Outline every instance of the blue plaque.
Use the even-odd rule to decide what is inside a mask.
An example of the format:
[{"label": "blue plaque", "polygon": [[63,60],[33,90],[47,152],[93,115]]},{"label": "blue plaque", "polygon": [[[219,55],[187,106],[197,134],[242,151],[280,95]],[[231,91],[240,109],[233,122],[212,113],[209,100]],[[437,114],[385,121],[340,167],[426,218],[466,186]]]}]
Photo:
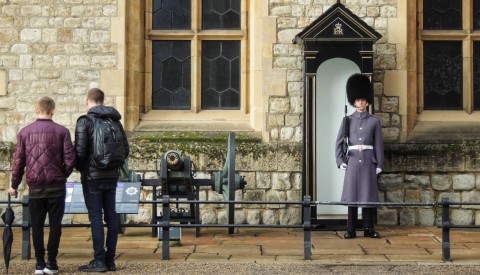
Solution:
[{"label": "blue plaque", "polygon": [[[138,213],[138,207],[140,195],[141,182],[118,182],[116,192],[116,212],[120,214],[134,214]],[[83,214],[88,213],[85,203],[83,195],[83,191],[81,183],[77,182],[66,182],[66,189],[65,212],[67,214]]]}]

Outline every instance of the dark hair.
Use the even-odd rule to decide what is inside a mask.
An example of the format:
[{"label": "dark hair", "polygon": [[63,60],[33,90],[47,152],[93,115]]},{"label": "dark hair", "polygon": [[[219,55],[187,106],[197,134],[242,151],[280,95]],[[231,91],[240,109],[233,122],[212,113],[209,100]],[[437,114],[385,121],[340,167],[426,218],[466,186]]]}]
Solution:
[{"label": "dark hair", "polygon": [[103,91],[98,88],[92,88],[88,91],[87,95],[87,99],[97,104],[103,104],[105,96]]}]

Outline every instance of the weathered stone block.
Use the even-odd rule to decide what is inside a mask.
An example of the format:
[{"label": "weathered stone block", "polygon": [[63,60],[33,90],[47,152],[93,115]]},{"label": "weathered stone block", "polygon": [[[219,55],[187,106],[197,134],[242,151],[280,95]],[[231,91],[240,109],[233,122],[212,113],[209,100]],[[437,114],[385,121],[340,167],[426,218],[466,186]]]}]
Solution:
[{"label": "weathered stone block", "polygon": [[397,190],[386,192],[385,193],[385,198],[386,202],[404,202],[404,191],[402,188],[401,190]]},{"label": "weathered stone block", "polygon": [[428,202],[430,203],[435,202],[435,195],[434,191],[430,190],[420,190],[421,196],[420,198],[421,202]]},{"label": "weathered stone block", "polygon": [[457,225],[469,225],[473,224],[473,216],[474,212],[473,210],[453,209],[451,212],[451,220],[452,224]]},{"label": "weathered stone block", "polygon": [[292,188],[292,185],[290,181],[290,173],[272,173],[272,189],[275,190],[288,190]]},{"label": "weathered stone block", "polygon": [[[234,223],[237,224],[244,224],[245,222],[245,212],[242,210],[236,210],[234,214]],[[227,210],[222,210],[218,211],[217,223],[222,224],[227,224],[228,222],[228,215]]]},{"label": "weathered stone block", "polygon": [[[460,201],[464,202],[475,203],[480,203],[480,191],[470,191],[468,192],[462,192],[461,194],[462,200]],[[462,208],[473,209],[480,209],[480,205],[463,205]]]},{"label": "weathered stone block", "polygon": [[398,214],[396,209],[386,209],[378,208],[377,213],[377,223],[380,225],[398,225]]},{"label": "weathered stone block", "polygon": [[455,190],[471,190],[474,188],[475,184],[475,178],[473,174],[458,174],[452,176],[453,188]]},{"label": "weathered stone block", "polygon": [[446,174],[433,174],[432,177],[432,186],[433,190],[444,191],[449,190],[450,186],[451,186],[450,177]]},{"label": "weathered stone block", "polygon": [[284,209],[279,210],[279,223],[283,225],[303,224],[302,223],[302,218],[301,220],[302,214],[302,209],[300,208],[290,208],[292,207]]},{"label": "weathered stone block", "polygon": [[480,225],[480,211],[475,211],[474,216],[475,220],[474,224],[476,225]]},{"label": "weathered stone block", "polygon": [[416,224],[416,211],[415,209],[403,208],[400,211],[400,225],[412,226]]},{"label": "weathered stone block", "polygon": [[274,225],[279,223],[277,211],[269,209],[265,210],[264,210],[262,214],[262,218],[263,224],[269,224]]},{"label": "weathered stone block", "polygon": [[247,212],[247,223],[250,224],[260,224],[261,220],[260,210],[246,210]]},{"label": "weathered stone block", "polygon": [[[450,202],[460,202],[461,197],[460,194],[461,193],[445,192],[439,194],[437,200],[438,203],[441,203],[443,198],[448,198]],[[457,208],[461,206],[459,206],[449,206],[452,208]]]},{"label": "weathered stone block", "polygon": [[421,190],[414,190],[409,189],[405,190],[405,202],[413,203],[415,202],[419,202],[420,200],[420,194]]},{"label": "weathered stone block", "polygon": [[271,182],[270,175],[272,174],[259,171],[259,172],[256,173],[256,188],[265,189],[270,189],[272,184]]},{"label": "weathered stone block", "polygon": [[381,173],[378,180],[379,185],[379,189],[382,191],[390,191],[394,190],[403,189],[404,185],[404,183],[403,174],[397,173]]},{"label": "weathered stone block", "polygon": [[419,209],[419,213],[418,224],[421,226],[433,226],[435,222],[435,213],[433,209]]},{"label": "weathered stone block", "polygon": [[422,189],[429,188],[430,186],[430,177],[425,175],[412,175],[409,174],[405,175],[405,188],[412,189]]},{"label": "weathered stone block", "polygon": [[[271,202],[277,202],[286,201],[286,192],[282,191],[272,190],[270,190],[266,192],[266,201]],[[283,204],[269,204],[265,206],[268,208],[283,208],[286,206]]]},{"label": "weathered stone block", "polygon": [[217,217],[215,212],[212,208],[208,208],[206,207],[202,209],[201,214],[201,223],[204,224],[216,224],[217,222]]},{"label": "weathered stone block", "polygon": [[[265,191],[263,190],[247,190],[244,195],[244,200],[247,201],[264,201],[265,199]],[[265,207],[264,205],[246,204],[245,203],[245,208],[261,208]]]}]

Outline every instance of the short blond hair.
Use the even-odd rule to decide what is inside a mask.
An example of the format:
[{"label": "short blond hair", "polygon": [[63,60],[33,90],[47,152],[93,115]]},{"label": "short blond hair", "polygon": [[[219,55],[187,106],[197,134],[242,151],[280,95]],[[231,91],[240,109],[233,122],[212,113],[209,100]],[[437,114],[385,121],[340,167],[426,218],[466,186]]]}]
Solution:
[{"label": "short blond hair", "polygon": [[38,111],[41,113],[49,115],[53,114],[53,112],[55,108],[55,101],[51,98],[46,96],[39,99],[37,105]]},{"label": "short blond hair", "polygon": [[103,104],[104,102],[104,97],[105,97],[104,93],[101,89],[97,88],[93,88],[89,90],[87,94],[87,99],[97,104]]}]

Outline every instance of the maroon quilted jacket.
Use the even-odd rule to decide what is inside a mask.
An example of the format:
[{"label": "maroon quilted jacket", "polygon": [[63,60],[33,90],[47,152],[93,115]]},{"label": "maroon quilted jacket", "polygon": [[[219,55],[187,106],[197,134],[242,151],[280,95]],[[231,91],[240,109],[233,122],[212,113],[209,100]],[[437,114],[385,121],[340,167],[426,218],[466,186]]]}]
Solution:
[{"label": "maroon quilted jacket", "polygon": [[20,131],[17,137],[17,142],[12,167],[12,188],[17,189],[22,180],[24,173],[26,169],[26,181],[30,190],[34,190],[44,188],[61,188],[65,187],[66,180],[71,173],[74,167],[75,155],[69,131],[64,127],[54,122],[50,119],[37,119],[35,122],[27,126]]}]

